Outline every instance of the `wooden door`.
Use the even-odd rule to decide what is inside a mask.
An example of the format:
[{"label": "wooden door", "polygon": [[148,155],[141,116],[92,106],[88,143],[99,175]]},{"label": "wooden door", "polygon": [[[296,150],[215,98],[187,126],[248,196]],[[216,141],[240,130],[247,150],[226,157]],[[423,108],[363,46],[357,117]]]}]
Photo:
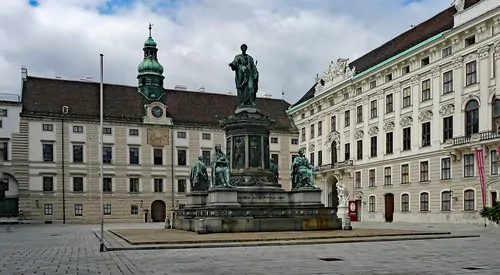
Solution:
[{"label": "wooden door", "polygon": [[394,195],[392,194],[386,194],[385,197],[385,221],[388,222],[393,222],[394,204]]}]

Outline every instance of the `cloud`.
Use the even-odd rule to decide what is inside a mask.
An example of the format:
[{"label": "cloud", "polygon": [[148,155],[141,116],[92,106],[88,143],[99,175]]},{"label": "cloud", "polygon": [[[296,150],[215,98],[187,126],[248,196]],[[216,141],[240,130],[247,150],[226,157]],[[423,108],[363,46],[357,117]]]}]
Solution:
[{"label": "cloud", "polygon": [[158,44],[160,62],[165,68],[165,88],[172,88],[177,84],[183,84],[194,91],[203,84],[209,92],[223,92],[234,89],[233,75],[227,64],[239,53],[239,46],[243,43],[248,44],[250,54],[257,60],[260,73],[260,91],[270,93],[275,97],[281,97],[281,91],[285,91],[285,99],[290,102],[298,100],[312,85],[316,74],[324,71],[329,61],[342,57],[356,58],[378,46],[414,25],[423,21],[449,6],[450,0],[422,0],[416,1],[396,0],[208,0],[31,0],[0,1],[0,73],[2,77],[0,92],[18,93],[20,89],[20,69],[23,64],[28,68],[29,75],[48,77],[59,75],[68,79],[78,79],[83,76],[90,76],[97,80],[99,73],[99,53],[105,54],[105,82],[132,85],[136,85],[137,65],[142,61],[142,46],[147,37],[147,23],[153,23],[153,37]]}]

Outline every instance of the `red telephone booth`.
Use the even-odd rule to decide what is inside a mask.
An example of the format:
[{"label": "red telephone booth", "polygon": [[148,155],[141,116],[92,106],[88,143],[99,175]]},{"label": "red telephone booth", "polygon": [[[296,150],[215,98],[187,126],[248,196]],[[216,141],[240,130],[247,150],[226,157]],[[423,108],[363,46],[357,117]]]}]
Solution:
[{"label": "red telephone booth", "polygon": [[354,222],[358,221],[358,208],[357,201],[353,200],[348,202],[348,211],[350,218],[351,222]]}]

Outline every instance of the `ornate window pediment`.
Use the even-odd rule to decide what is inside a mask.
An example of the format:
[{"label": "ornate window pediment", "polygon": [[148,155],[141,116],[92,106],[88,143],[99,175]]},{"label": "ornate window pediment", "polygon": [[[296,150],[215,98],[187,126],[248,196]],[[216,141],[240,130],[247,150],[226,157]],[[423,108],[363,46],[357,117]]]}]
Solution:
[{"label": "ornate window pediment", "polygon": [[386,122],[383,127],[383,129],[385,132],[389,132],[393,130],[395,126],[395,123],[393,122]]},{"label": "ornate window pediment", "polygon": [[412,122],[413,122],[413,118],[409,116],[405,116],[400,119],[400,126],[404,127],[411,126]]},{"label": "ornate window pediment", "polygon": [[371,127],[370,127],[368,131],[368,134],[371,136],[377,135],[379,131],[379,128],[375,126]]},{"label": "ornate window pediment", "polygon": [[420,121],[425,122],[431,120],[433,115],[432,111],[428,110],[427,110],[420,112],[420,113],[418,117]]},{"label": "ornate window pediment", "polygon": [[453,114],[455,110],[455,108],[454,104],[448,104],[440,107],[439,113],[444,116]]},{"label": "ornate window pediment", "polygon": [[357,130],[354,135],[354,138],[357,139],[362,139],[364,135],[364,132],[361,130]]}]

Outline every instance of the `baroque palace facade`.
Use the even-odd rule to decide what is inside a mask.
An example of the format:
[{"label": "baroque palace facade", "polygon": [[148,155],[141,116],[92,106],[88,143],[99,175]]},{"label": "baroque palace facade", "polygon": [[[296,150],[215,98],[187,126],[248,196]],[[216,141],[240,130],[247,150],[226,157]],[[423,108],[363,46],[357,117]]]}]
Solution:
[{"label": "baroque palace facade", "polygon": [[[225,151],[225,133],[218,126],[219,120],[230,115],[236,107],[237,101],[233,95],[208,93],[202,89],[188,92],[183,85],[171,90],[163,88],[163,67],[157,60],[157,45],[151,36],[151,26],[150,35],[144,45],[144,57],[138,68],[138,87],[104,84],[104,96],[103,161],[104,214],[107,221],[147,221],[161,222],[176,208],[182,208],[190,188],[188,179],[190,166],[201,156],[208,165],[215,144],[221,144]],[[99,84],[88,79],[74,80],[40,78],[29,76],[26,68],[22,68],[22,110],[19,116],[19,124],[7,142],[10,157],[3,160],[2,173],[16,186],[19,210],[23,212],[23,218],[43,222],[98,222],[100,213],[99,110]],[[286,111],[291,105],[280,99],[258,98],[255,103],[263,113],[276,120],[276,127],[271,134],[270,142],[271,156],[281,168],[281,184],[286,188],[290,188],[290,168],[293,155],[298,152],[298,135]]]},{"label": "baroque palace facade", "polygon": [[324,190],[324,202],[331,207],[336,205],[336,182],[341,181],[350,191],[349,207],[353,208],[357,221],[440,222],[473,223],[483,222],[478,212],[482,207],[481,185],[475,151],[479,149],[484,152],[484,174],[486,189],[486,205],[490,206],[498,199],[500,187],[497,149],[500,143],[500,2],[492,0],[457,1],[449,8],[348,64],[345,58],[332,63],[323,76],[316,79],[316,84],[287,112],[292,116],[299,131],[300,145],[307,148],[309,158],[322,169],[315,174],[317,184]]}]

